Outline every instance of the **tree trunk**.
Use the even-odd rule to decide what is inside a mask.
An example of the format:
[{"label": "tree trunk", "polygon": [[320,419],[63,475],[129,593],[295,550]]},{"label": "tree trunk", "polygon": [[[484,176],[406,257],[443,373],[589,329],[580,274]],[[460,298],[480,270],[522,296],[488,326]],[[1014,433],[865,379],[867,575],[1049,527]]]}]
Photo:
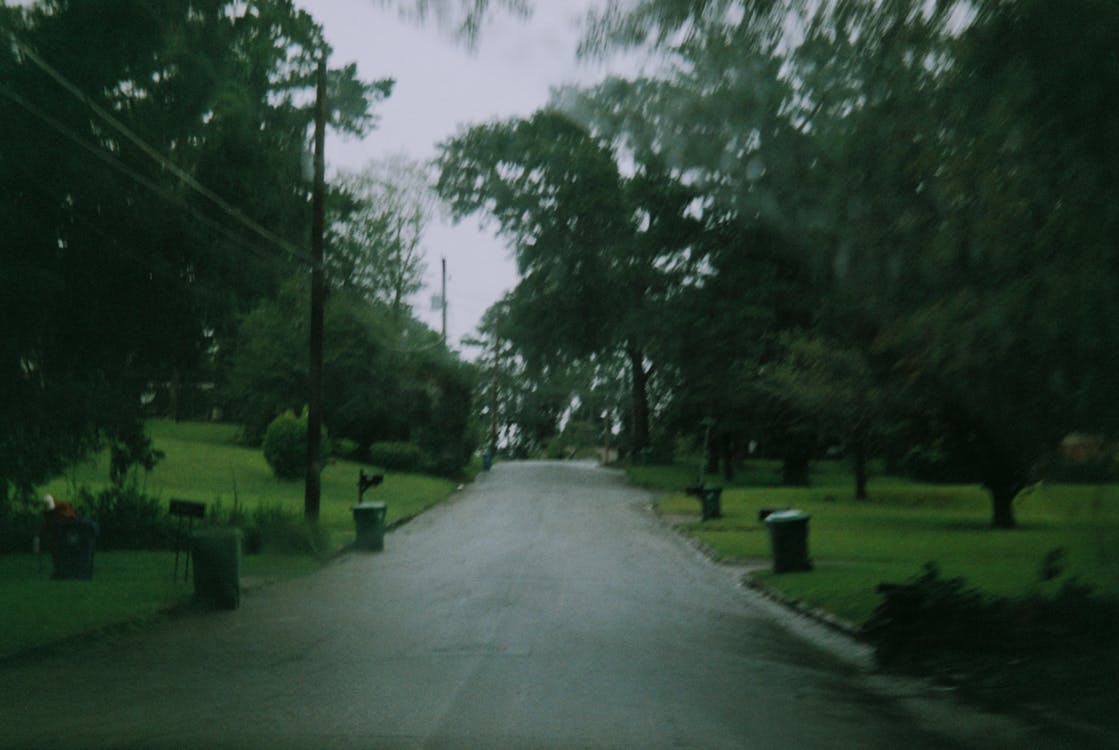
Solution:
[{"label": "tree trunk", "polygon": [[853,442],[851,459],[853,466],[855,478],[855,496],[857,500],[866,500],[868,496],[867,486],[868,480],[867,458],[865,445],[861,439],[856,438]]},{"label": "tree trunk", "polygon": [[179,423],[181,419],[180,396],[182,388],[182,378],[179,370],[175,368],[169,386],[169,415],[175,423]]},{"label": "tree trunk", "polygon": [[809,485],[810,469],[810,452],[797,448],[787,451],[783,459],[782,472],[782,484],[788,486],[805,486]]},{"label": "tree trunk", "polygon": [[1012,504],[1018,493],[1028,485],[1026,470],[993,449],[983,450],[979,466],[983,486],[989,491],[992,501],[992,527],[1000,529],[1011,529],[1016,527]]},{"label": "tree trunk", "polygon": [[1000,529],[1012,529],[1016,527],[1016,523],[1014,515],[1012,502],[1018,492],[1005,488],[1001,488],[997,490],[991,489],[993,513],[992,518],[992,527]]},{"label": "tree trunk", "polygon": [[643,354],[637,349],[631,347],[626,349],[630,360],[632,372],[632,380],[633,450],[636,454],[649,445],[648,400],[647,388],[649,373],[645,368]]},{"label": "tree trunk", "polygon": [[1022,457],[1029,452],[1005,437],[1000,440],[998,431],[989,429],[978,419],[968,419],[968,412],[958,406],[947,412],[950,426],[954,428],[958,449],[966,451],[980,475],[982,484],[990,493],[992,501],[992,528],[1011,529],[1016,527],[1012,504],[1018,493],[1028,485],[1030,466]]},{"label": "tree trunk", "polygon": [[868,479],[865,458],[860,457],[855,466],[855,479],[856,485],[855,496],[857,500],[868,500],[868,495],[867,485]]},{"label": "tree trunk", "polygon": [[730,433],[723,433],[721,442],[723,462],[723,475],[725,480],[729,482],[733,480],[735,475],[734,464],[734,446],[733,439]]},{"label": "tree trunk", "polygon": [[984,484],[990,493],[992,501],[992,527],[999,529],[1012,529],[1016,527],[1016,522],[1013,509],[1013,501],[1019,492],[1026,487],[1027,482],[1009,477],[1005,477],[1000,481],[985,481]]}]

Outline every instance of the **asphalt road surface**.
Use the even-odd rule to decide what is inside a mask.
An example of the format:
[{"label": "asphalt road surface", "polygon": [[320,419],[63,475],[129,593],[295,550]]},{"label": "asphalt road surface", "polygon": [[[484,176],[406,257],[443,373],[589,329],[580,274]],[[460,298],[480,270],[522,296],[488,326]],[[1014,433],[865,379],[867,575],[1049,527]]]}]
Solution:
[{"label": "asphalt road surface", "polygon": [[348,555],[315,575],[249,592],[238,611],[179,615],[149,631],[91,643],[89,647],[0,668],[0,746],[18,748],[366,748],[944,748],[947,742],[919,731],[891,702],[867,692],[856,670],[790,634],[648,511],[649,495],[626,486],[620,475],[579,463],[501,464],[449,503],[387,536],[384,553]]}]

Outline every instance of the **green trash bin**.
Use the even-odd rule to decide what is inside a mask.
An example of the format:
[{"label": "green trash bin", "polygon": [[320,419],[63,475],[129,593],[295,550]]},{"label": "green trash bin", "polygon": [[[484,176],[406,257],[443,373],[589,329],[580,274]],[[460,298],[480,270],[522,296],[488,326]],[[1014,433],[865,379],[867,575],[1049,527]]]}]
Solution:
[{"label": "green trash bin", "polygon": [[812,565],[808,558],[807,538],[810,515],[798,510],[784,510],[769,514],[765,519],[769,532],[773,557],[773,573],[780,573],[812,570]]},{"label": "green trash bin", "polygon": [[240,574],[243,534],[240,529],[232,528],[197,530],[191,537],[191,554],[194,570],[195,597],[200,600],[222,609],[237,609],[240,602]]},{"label": "green trash bin", "polygon": [[702,513],[702,520],[716,519],[721,518],[721,498],[722,488],[703,488],[701,491]]},{"label": "green trash bin", "polygon": [[356,530],[355,548],[361,549],[379,551],[384,549],[385,522],[387,511],[387,505],[383,502],[364,502],[352,507]]},{"label": "green trash bin", "polygon": [[92,580],[95,542],[98,531],[97,523],[89,519],[78,519],[67,521],[56,522],[54,530],[56,547],[55,568],[52,578],[66,580]]}]

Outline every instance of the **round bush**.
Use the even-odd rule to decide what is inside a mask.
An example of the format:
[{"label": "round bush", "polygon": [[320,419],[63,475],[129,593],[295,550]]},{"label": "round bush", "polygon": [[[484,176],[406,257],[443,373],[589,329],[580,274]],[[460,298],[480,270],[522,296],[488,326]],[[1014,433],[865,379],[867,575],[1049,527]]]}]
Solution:
[{"label": "round bush", "polygon": [[[281,479],[288,480],[300,479],[305,475],[307,452],[307,417],[305,413],[297,417],[293,412],[287,411],[276,417],[266,430],[262,445],[264,457],[276,476]],[[320,455],[325,459],[329,453],[328,438],[324,427],[321,437]]]}]

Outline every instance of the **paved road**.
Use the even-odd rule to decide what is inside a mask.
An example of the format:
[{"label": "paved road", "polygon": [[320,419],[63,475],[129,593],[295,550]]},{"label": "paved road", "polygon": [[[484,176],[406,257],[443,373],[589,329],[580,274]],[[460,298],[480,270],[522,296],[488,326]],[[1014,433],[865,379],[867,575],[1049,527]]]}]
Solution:
[{"label": "paved road", "polygon": [[388,536],[384,554],[348,556],[313,576],[251,592],[238,611],[180,616],[145,633],[93,644],[89,649],[0,670],[0,747],[215,748],[881,748],[945,748],[945,743],[921,733],[887,703],[867,694],[854,671],[787,633],[675,534],[662,528],[647,510],[648,495],[625,486],[618,474],[579,464],[501,464],[457,498]]}]

